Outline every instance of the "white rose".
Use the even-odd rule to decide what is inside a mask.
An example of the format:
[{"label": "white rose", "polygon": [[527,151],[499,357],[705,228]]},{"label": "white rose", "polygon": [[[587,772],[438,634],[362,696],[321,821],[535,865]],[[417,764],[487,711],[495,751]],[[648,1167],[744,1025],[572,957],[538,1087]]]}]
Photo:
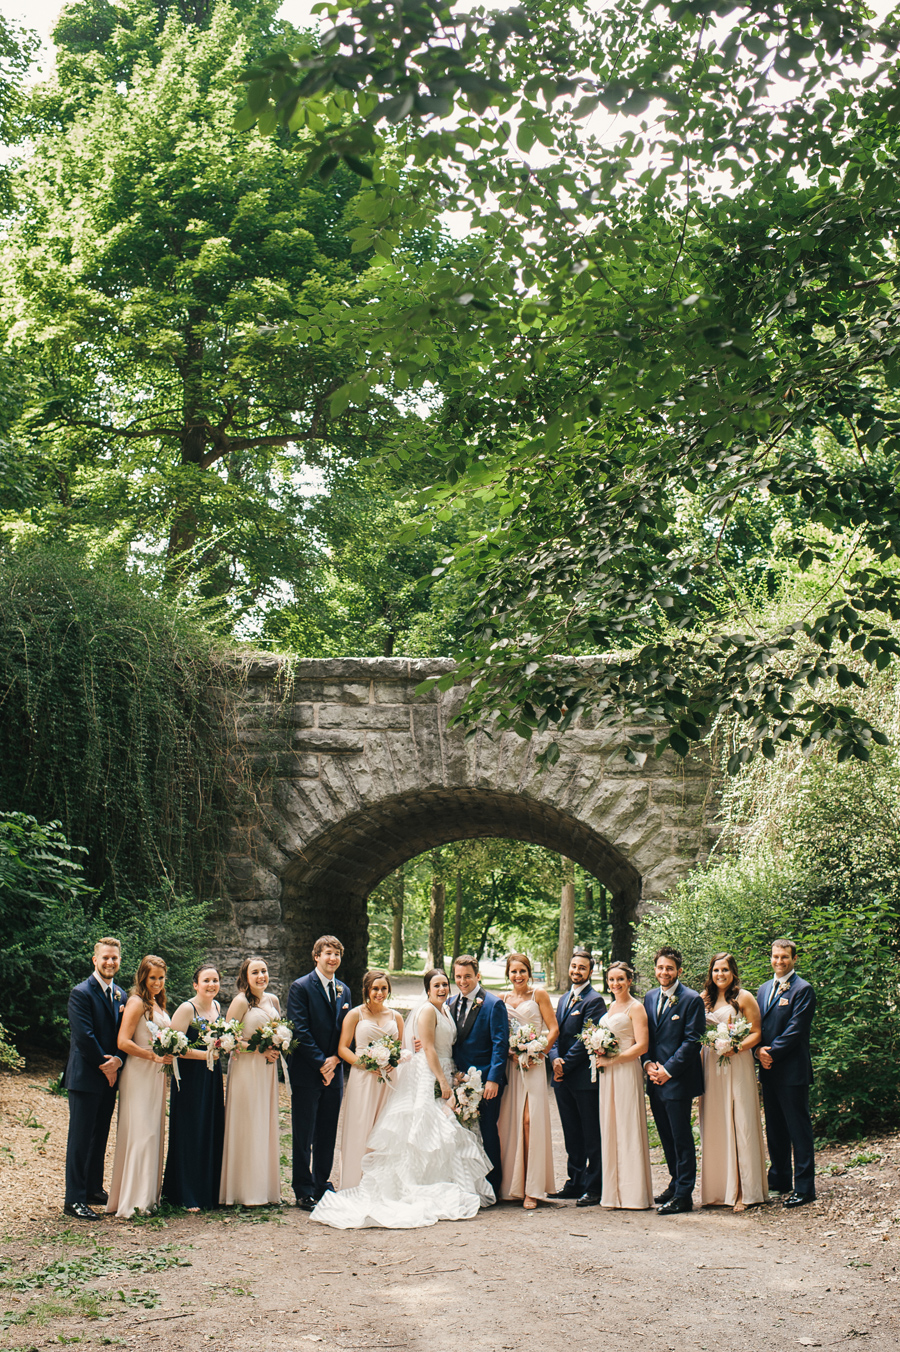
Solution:
[{"label": "white rose", "polygon": [[229,1052],[233,1051],[236,1044],[236,1040],[232,1034],[225,1034],[221,1040],[221,1046],[222,1050]]},{"label": "white rose", "polygon": [[720,1054],[725,1054],[731,1047],[731,1042],[727,1039],[717,1039],[715,1043],[715,1050]]},{"label": "white rose", "polygon": [[390,1052],[388,1048],[383,1046],[377,1046],[372,1049],[372,1054],[376,1064],[380,1067],[384,1067],[390,1063]]},{"label": "white rose", "polygon": [[276,1029],[276,1039],[283,1045],[289,1045],[291,1038],[291,1031],[285,1024],[279,1024]]}]

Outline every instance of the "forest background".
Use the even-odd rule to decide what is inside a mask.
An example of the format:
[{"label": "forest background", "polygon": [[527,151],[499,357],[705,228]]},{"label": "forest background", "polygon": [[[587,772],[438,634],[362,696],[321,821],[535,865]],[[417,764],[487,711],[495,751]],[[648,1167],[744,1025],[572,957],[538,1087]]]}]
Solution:
[{"label": "forest background", "polygon": [[[58,1044],[66,1017],[46,982],[63,992],[85,965],[85,934],[105,927],[172,957],[176,987],[202,948],[210,869],[240,771],[223,767],[213,688],[241,681],[241,644],[304,655],[452,655],[471,684],[464,720],[538,737],[551,764],[554,734],[584,710],[618,727],[634,713],[659,731],[622,741],[629,761],[713,741],[723,752],[722,836],[715,855],[637,935],[642,980],[657,941],[677,942],[696,985],[713,950],[735,950],[749,986],[765,978],[771,933],[790,930],[819,989],[817,1123],[833,1135],[900,1119],[896,655],[900,654],[897,301],[897,27],[856,4],[530,4],[505,12],[416,3],[328,6],[305,32],[253,0],[79,0],[63,8],[53,31],[55,69],[32,78],[33,38],[6,20],[0,28],[3,240],[0,256],[0,691],[0,916],[9,1034],[22,1043]],[[434,887],[443,887],[461,948],[494,955],[521,946],[549,969],[556,949],[561,887],[575,887],[575,939],[610,957],[607,891],[570,862],[522,842],[492,841],[446,845],[384,881],[370,902],[371,960],[398,960],[398,912],[407,955],[424,951]],[[600,652],[603,675],[573,672],[570,656]]]}]

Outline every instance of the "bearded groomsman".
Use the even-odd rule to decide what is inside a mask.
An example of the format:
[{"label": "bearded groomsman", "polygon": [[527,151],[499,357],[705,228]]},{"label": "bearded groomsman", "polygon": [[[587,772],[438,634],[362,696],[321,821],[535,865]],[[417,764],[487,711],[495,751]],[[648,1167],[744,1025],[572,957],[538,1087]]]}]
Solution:
[{"label": "bearded groomsman", "polygon": [[70,1051],[62,1082],[68,1093],[69,1125],[66,1150],[64,1214],[88,1222],[101,1219],[89,1204],[105,1205],[108,1199],[103,1183],[105,1154],[116,1098],[118,1074],[125,1060],[116,1043],[126,996],[113,981],[121,962],[121,947],[117,938],[100,938],[93,949],[93,974],[73,989],[69,998]]},{"label": "bearded groomsman", "polygon": [[548,1195],[556,1199],[575,1199],[578,1206],[600,1205],[602,1189],[601,1135],[599,1121],[599,1079],[592,1080],[590,1060],[580,1037],[586,1021],[597,1023],[606,1011],[605,1001],[590,983],[595,960],[586,948],[575,948],[569,965],[570,990],[560,998],[556,1011],[559,1031],[556,1044],[548,1053],[553,1075],[553,1084],[567,1152],[567,1179],[560,1191]]},{"label": "bearded groomsman", "polygon": [[706,1028],[706,1013],[701,995],[681,983],[682,955],[676,948],[662,947],[655,956],[655,973],[659,986],[645,996],[644,1002],[649,1024],[649,1049],[643,1059],[648,1079],[648,1095],[670,1176],[668,1187],[655,1200],[659,1205],[658,1214],[664,1216],[692,1211],[692,1195],[696,1182],[696,1151],[691,1122],[692,1101],[705,1092],[700,1041]]},{"label": "bearded groomsman", "polygon": [[330,1189],[329,1177],[332,1169],[343,1088],[343,1064],[337,1054],[343,1020],[351,1007],[350,989],[335,977],[345,948],[333,934],[319,937],[311,951],[315,966],[313,972],[292,982],[288,997],[287,1016],[293,1022],[297,1046],[290,1059],[292,1138],[292,1185],[299,1208],[310,1212],[325,1191]]},{"label": "bearded groomsman", "polygon": [[784,1207],[793,1208],[816,1200],[814,1140],[809,1108],[809,1087],[813,1080],[810,1046],[810,1032],[816,1005],[815,991],[795,970],[796,946],[792,940],[783,938],[773,941],[771,955],[774,978],[759,987],[758,998],[762,1021],[762,1041],[754,1051],[759,1064],[770,1166],[768,1176],[769,1190],[782,1193]]}]

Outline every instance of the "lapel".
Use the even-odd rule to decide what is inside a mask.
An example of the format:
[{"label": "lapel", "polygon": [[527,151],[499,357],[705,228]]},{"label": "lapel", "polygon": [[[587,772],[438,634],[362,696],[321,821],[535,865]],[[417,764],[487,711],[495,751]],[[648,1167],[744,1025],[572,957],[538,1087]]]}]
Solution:
[{"label": "lapel", "polygon": [[480,1012],[483,1007],[483,1003],[478,1006],[475,1002],[480,999],[483,1002],[484,995],[480,987],[477,987],[471,998],[467,1012],[464,1026],[458,1033],[458,1037],[460,1041],[464,1040],[469,1034]]},{"label": "lapel", "polygon": [[568,1015],[571,1002],[571,989],[561,997],[557,1007],[557,1022],[560,1027]]},{"label": "lapel", "polygon": [[652,1031],[655,1032],[658,1026],[657,1013],[657,1009],[659,997],[659,988],[655,988],[650,993],[649,1007],[647,1008],[648,1018]]},{"label": "lapel", "polygon": [[115,982],[112,983],[114,1002],[111,1006],[109,999],[93,972],[88,979],[89,988],[95,1001],[115,1026],[117,1021],[115,995]]},{"label": "lapel", "polygon": [[[317,971],[315,970],[311,974],[311,978],[318,989],[320,993],[327,1010],[331,1013],[330,1001],[327,989],[320,979]],[[335,1003],[334,1016],[336,1020],[339,1018],[343,991],[340,983],[336,977],[334,977],[335,993]]]}]

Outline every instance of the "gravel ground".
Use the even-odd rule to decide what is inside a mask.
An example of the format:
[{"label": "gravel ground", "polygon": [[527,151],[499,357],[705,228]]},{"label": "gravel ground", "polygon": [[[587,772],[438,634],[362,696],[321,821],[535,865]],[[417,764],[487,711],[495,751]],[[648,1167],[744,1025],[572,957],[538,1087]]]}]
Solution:
[{"label": "gravel ground", "polygon": [[[776,1203],[738,1216],[721,1209],[672,1218],[547,1204],[531,1214],[513,1205],[499,1205],[466,1224],[448,1223],[416,1232],[332,1232],[292,1207],[191,1216],[178,1214],[85,1227],[65,1221],[60,1206],[67,1112],[65,1101],[45,1092],[56,1065],[38,1062],[22,1075],[0,1075],[0,1346],[23,1352],[69,1344],[181,1349],[310,1349],[423,1349],[458,1341],[470,1352],[530,1347],[560,1352],[578,1338],[639,1338],[642,1352],[779,1346],[896,1348],[900,1337],[897,1298],[900,1228],[900,1135],[820,1152],[819,1202],[788,1214]],[[557,1163],[562,1167],[561,1137],[554,1117]],[[655,1151],[656,1182],[665,1178]]]}]

